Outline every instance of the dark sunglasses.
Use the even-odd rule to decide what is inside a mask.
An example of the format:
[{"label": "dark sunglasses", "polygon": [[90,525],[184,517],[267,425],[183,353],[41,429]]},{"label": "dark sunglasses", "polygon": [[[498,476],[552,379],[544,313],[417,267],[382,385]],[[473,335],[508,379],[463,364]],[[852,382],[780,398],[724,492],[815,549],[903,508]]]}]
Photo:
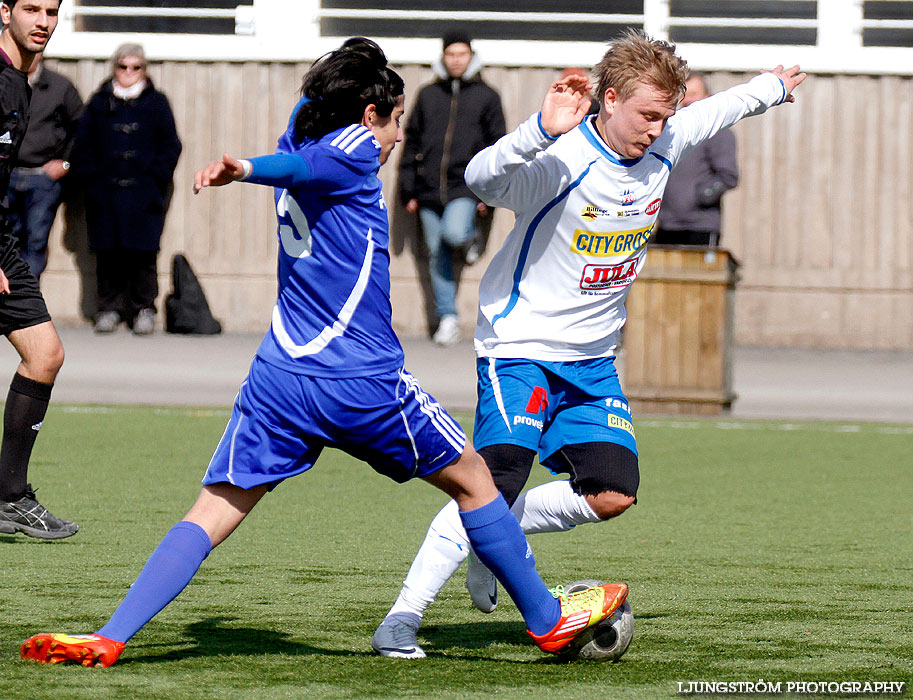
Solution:
[{"label": "dark sunglasses", "polygon": [[140,71],[145,69],[145,65],[129,65],[120,63],[116,65],[118,70],[127,71]]}]

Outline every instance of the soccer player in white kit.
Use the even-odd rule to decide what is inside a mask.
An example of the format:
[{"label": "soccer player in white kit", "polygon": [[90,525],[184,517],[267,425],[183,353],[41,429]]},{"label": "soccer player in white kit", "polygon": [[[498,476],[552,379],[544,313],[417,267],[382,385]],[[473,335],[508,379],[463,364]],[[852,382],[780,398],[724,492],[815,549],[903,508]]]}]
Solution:
[{"label": "soccer player in white kit", "polygon": [[[572,75],[551,85],[540,112],[475,157],[466,169],[466,182],[487,205],[512,209],[516,216],[514,227],[481,281],[479,319],[475,335],[478,372],[478,398],[474,442],[525,533],[562,531],[618,516],[635,502],[639,479],[636,444],[629,406],[618,381],[613,359],[625,318],[625,297],[643,266],[669,173],[686,151],[743,118],[793,100],[792,92],[806,77],[797,67],[764,72],[746,83],[677,111],[689,70],[672,45],[633,31],[612,44],[594,73],[601,109],[597,115],[585,117],[590,104],[588,80]],[[435,517],[393,608],[375,633],[375,649],[388,657],[422,658],[415,636],[424,611],[470,551],[453,501]],[[466,581],[475,606],[488,613],[497,605],[495,578],[472,558]],[[541,463],[553,472],[570,474],[521,494],[537,452]]]}]

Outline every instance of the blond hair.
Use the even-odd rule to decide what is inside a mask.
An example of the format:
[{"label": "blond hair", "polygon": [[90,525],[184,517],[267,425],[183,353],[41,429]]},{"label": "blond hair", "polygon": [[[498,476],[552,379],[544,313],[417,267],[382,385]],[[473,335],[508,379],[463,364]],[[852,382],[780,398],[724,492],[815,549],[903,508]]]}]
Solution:
[{"label": "blond hair", "polygon": [[689,71],[686,61],[675,54],[675,45],[665,41],[653,39],[641,31],[629,30],[612,43],[603,58],[594,70],[594,78],[597,84],[598,96],[601,103],[608,88],[614,88],[621,100],[629,99],[639,84],[648,84],[671,98],[678,99],[685,93],[685,84]]}]

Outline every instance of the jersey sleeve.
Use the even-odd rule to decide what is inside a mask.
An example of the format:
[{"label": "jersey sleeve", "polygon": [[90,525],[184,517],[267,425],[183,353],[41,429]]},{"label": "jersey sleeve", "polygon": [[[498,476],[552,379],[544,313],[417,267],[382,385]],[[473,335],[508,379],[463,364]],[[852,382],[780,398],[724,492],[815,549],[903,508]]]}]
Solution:
[{"label": "jersey sleeve", "polygon": [[335,153],[319,148],[311,148],[293,154],[281,153],[260,156],[248,159],[251,164],[251,173],[246,182],[284,188],[302,187],[329,192],[345,190],[362,181],[364,177],[365,164],[357,160],[345,157],[341,152]]},{"label": "jersey sleeve", "polygon": [[509,208],[515,210],[553,197],[555,189],[554,159],[542,152],[556,140],[543,131],[538,113],[533,115],[513,131],[478,153],[471,159],[465,171],[465,182],[478,197],[488,205]]},{"label": "jersey sleeve", "polygon": [[251,164],[251,175],[245,180],[252,183],[284,188],[304,184],[310,179],[311,171],[305,159],[297,155],[281,154],[276,154],[260,156],[248,159]]},{"label": "jersey sleeve", "polygon": [[787,96],[784,85],[778,77],[771,73],[763,73],[748,81],[694,103],[678,112],[670,118],[667,127],[669,137],[667,156],[674,166],[685,152],[719,132],[732,126],[743,118],[758,115],[783,102]]}]

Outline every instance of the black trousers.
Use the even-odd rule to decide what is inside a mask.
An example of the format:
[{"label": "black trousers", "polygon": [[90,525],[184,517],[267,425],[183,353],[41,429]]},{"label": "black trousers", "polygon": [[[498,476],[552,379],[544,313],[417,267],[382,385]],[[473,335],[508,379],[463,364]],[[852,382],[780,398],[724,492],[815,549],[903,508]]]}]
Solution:
[{"label": "black trousers", "polygon": [[122,319],[131,322],[141,309],[148,308],[155,310],[155,301],[158,294],[157,263],[158,251],[118,250],[96,252],[97,273],[98,312],[113,311],[119,313]]}]

